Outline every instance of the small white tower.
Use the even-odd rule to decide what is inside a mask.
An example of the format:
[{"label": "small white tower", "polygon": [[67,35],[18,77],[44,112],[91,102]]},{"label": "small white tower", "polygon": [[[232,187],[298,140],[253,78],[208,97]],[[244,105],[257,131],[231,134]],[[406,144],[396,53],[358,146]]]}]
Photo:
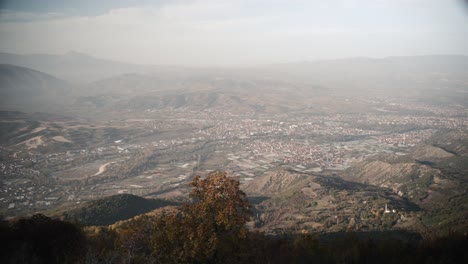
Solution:
[{"label": "small white tower", "polygon": [[387,204],[385,204],[385,205],[385,211],[383,212],[388,213],[392,212],[388,209]]}]

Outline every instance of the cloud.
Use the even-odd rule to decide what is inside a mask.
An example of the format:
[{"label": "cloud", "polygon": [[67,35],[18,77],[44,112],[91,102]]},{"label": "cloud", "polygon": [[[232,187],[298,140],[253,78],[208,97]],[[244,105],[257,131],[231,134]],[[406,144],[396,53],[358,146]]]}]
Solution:
[{"label": "cloud", "polygon": [[65,14],[54,12],[41,13],[23,12],[19,12],[10,10],[0,9],[0,23],[9,22],[25,22],[25,21],[29,22],[41,20],[50,20],[54,19],[63,18]]},{"label": "cloud", "polygon": [[[432,13],[415,13],[404,6],[420,2],[415,0],[380,1],[376,0],[356,1],[334,0],[316,2],[303,0],[264,0],[250,1],[200,0],[196,1],[177,1],[155,6],[115,8],[99,15],[89,16],[66,16],[50,13],[32,14],[8,11],[0,16],[0,50],[21,53],[63,53],[69,50],[75,50],[99,57],[138,63],[200,65],[227,65],[282,62],[297,60],[333,58],[353,56],[373,56],[404,55],[418,51],[422,53],[468,53],[468,51],[448,38],[446,28],[450,28],[450,33],[459,32],[461,41],[467,37],[466,28],[453,27],[454,15],[444,9],[440,10],[444,24],[440,25],[430,21],[437,21]],[[391,7],[382,8],[381,3]],[[431,47],[431,41],[438,44]],[[399,7],[396,2],[404,3]],[[420,49],[423,40],[425,45]]]}]

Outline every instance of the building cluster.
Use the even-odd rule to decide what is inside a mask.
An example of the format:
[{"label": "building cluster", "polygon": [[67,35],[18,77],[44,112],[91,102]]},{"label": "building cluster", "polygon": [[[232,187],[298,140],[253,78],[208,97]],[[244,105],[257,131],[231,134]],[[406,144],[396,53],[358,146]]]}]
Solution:
[{"label": "building cluster", "polygon": [[273,153],[281,159],[283,163],[290,164],[312,167],[320,167],[324,168],[329,167],[339,167],[345,164],[346,159],[349,154],[349,149],[338,145],[330,144],[317,145],[313,144],[306,144],[299,142],[290,141],[288,142],[272,140],[267,141],[255,140],[246,145],[246,149],[251,150],[254,155],[261,156],[268,155]]},{"label": "building cluster", "polygon": [[0,188],[0,206],[9,210],[32,210],[32,211],[44,209],[58,202],[64,195],[64,191],[60,188],[38,183],[36,182],[31,181],[18,185],[13,184],[5,185]]},{"label": "building cluster", "polygon": [[377,138],[380,143],[387,144],[402,146],[402,147],[409,146],[413,146],[420,142],[429,138],[430,138],[433,133],[433,129],[428,129],[426,130],[412,131],[404,133],[393,133],[388,135],[384,135],[377,137]]},{"label": "building cluster", "polygon": [[365,118],[359,119],[358,122],[370,125],[373,124],[380,125],[403,126],[407,126],[409,125],[415,128],[419,128],[448,129],[456,129],[463,130],[468,128],[468,119],[451,117],[436,117],[414,116],[388,115],[383,116],[369,116]]},{"label": "building cluster", "polygon": [[31,177],[37,176],[41,173],[39,171],[31,168],[27,168],[23,165],[13,162],[9,162],[3,161],[5,162],[0,162],[0,176],[3,180],[12,179],[18,180],[19,179],[26,177],[30,178]]}]

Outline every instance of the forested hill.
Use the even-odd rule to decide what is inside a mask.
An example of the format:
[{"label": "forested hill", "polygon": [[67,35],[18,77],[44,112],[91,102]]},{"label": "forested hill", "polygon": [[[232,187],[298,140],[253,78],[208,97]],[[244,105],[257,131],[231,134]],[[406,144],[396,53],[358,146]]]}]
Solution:
[{"label": "forested hill", "polygon": [[118,194],[120,195],[115,195],[89,202],[78,208],[63,212],[64,219],[70,221],[77,222],[83,225],[109,225],[119,221],[129,219],[137,215],[143,214],[158,208],[171,205],[175,205],[175,203],[169,201],[158,199],[147,199],[137,196],[129,194]]}]

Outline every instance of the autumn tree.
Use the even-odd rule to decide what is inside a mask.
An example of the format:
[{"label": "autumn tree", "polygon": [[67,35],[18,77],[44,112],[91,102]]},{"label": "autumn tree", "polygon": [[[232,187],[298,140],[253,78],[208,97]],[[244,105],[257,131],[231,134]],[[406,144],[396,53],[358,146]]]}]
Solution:
[{"label": "autumn tree", "polygon": [[118,232],[119,234],[117,241],[117,245],[119,246],[121,254],[125,257],[124,259],[126,263],[132,263],[136,264],[141,263],[150,263],[151,257],[151,233],[153,228],[154,220],[149,216],[144,215],[142,216],[133,218],[127,225]]},{"label": "autumn tree", "polygon": [[[227,176],[226,172],[212,172],[205,179],[196,175],[191,184],[193,188],[190,194],[191,201],[183,205],[179,212],[161,216],[165,219],[160,219],[156,228],[154,244],[156,253],[160,258],[167,253],[173,257],[179,262],[204,263],[213,263],[222,262],[226,252],[232,252],[242,239],[246,237],[247,231],[245,225],[252,214],[250,205],[244,192],[240,190],[238,180]],[[163,244],[170,240],[170,244]]]}]

